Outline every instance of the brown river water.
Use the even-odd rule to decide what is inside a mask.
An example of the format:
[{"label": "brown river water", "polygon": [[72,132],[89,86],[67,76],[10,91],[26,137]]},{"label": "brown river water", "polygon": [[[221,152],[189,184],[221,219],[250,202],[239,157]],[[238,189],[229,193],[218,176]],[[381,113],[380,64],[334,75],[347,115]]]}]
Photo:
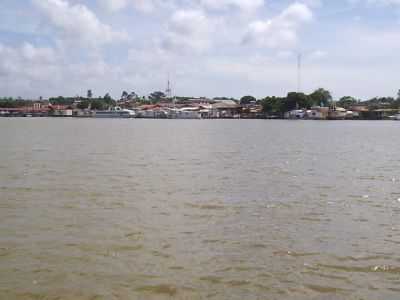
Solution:
[{"label": "brown river water", "polygon": [[92,300],[127,299],[400,299],[400,122],[340,121],[198,120],[127,120],[0,118],[0,299]]}]

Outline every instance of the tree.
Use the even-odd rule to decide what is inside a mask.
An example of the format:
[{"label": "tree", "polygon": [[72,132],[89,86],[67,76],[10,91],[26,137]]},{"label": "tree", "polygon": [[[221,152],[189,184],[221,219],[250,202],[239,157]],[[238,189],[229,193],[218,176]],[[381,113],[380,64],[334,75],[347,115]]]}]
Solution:
[{"label": "tree", "polygon": [[56,105],[72,105],[75,100],[75,98],[71,97],[65,98],[61,96],[59,96],[55,98],[50,98],[49,101],[51,104]]},{"label": "tree", "polygon": [[81,101],[81,102],[77,104],[77,108],[80,109],[85,109],[89,108],[90,102],[88,100],[85,100]]},{"label": "tree", "polygon": [[128,96],[128,92],[127,91],[123,91],[121,96],[121,100],[126,100],[126,99]]},{"label": "tree", "polygon": [[149,98],[152,103],[156,103],[161,101],[161,100],[166,98],[166,96],[163,92],[159,91],[156,91],[152,93],[149,96]]},{"label": "tree", "polygon": [[107,104],[103,101],[99,99],[97,99],[92,101],[91,102],[91,109],[96,110],[103,110],[107,108]]},{"label": "tree", "polygon": [[337,106],[342,107],[347,109],[353,105],[354,105],[359,102],[354,98],[350,96],[343,96],[336,104]]},{"label": "tree", "polygon": [[91,99],[93,95],[92,91],[90,88],[87,92],[87,98]]},{"label": "tree", "polygon": [[249,96],[245,96],[240,99],[240,104],[243,105],[247,105],[251,103],[254,103],[258,100],[255,97],[251,96],[247,95]]},{"label": "tree", "polygon": [[329,106],[332,99],[331,93],[329,91],[322,88],[320,88],[316,90],[311,94],[309,95],[312,101],[312,105],[318,106],[322,106],[324,107]]},{"label": "tree", "polygon": [[131,101],[132,100],[137,98],[138,97],[136,93],[135,92],[131,92],[131,93],[127,95],[127,99]]},{"label": "tree", "polygon": [[287,112],[296,109],[306,109],[311,107],[312,105],[312,100],[310,96],[303,94],[305,93],[290,92],[287,96],[283,102],[283,104],[282,108],[283,112]]},{"label": "tree", "polygon": [[264,112],[269,114],[272,115],[282,115],[283,111],[283,102],[285,98],[281,98],[277,97],[273,96],[275,97],[267,97],[261,100],[261,104]]},{"label": "tree", "polygon": [[219,101],[224,100],[229,100],[233,101],[237,103],[239,103],[239,100],[236,99],[232,97],[231,98],[227,97],[215,97],[211,100]]},{"label": "tree", "polygon": [[372,109],[389,108],[396,108],[398,102],[392,97],[375,97],[369,100],[365,101],[363,103]]},{"label": "tree", "polygon": [[102,101],[104,104],[104,106],[109,106],[107,107],[114,106],[116,105],[116,101],[111,97],[109,93],[108,93],[103,97]]}]

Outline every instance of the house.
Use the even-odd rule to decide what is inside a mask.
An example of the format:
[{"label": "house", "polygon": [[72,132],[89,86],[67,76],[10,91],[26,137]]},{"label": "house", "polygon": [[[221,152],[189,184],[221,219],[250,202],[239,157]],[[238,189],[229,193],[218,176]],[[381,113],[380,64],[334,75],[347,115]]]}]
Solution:
[{"label": "house", "polygon": [[321,107],[317,106],[319,107],[312,107],[309,111],[308,109],[306,113],[306,117],[307,119],[316,120],[324,120],[328,118],[329,112],[329,108],[327,107]]},{"label": "house", "polygon": [[250,104],[243,108],[241,114],[241,118],[250,119],[263,119],[267,117],[263,111],[263,107],[260,105]]},{"label": "house", "polygon": [[297,110],[292,110],[285,113],[284,116],[285,119],[304,119],[306,115],[306,111],[301,109],[295,109]]},{"label": "house", "polygon": [[185,108],[177,109],[173,109],[169,110],[168,114],[168,118],[175,119],[199,119],[201,118],[200,107],[183,107]]},{"label": "house", "polygon": [[236,103],[232,103],[218,102],[211,105],[211,118],[240,118],[241,110],[242,110],[242,106]]},{"label": "house", "polygon": [[53,109],[51,112],[51,116],[56,117],[72,117],[73,115],[73,110],[71,109]]},{"label": "house", "polygon": [[342,120],[346,119],[347,111],[346,109],[339,107],[334,107],[330,109],[328,115],[328,119],[333,120]]},{"label": "house", "polygon": [[398,110],[396,109],[377,109],[369,112],[369,116],[371,119],[378,120],[390,119],[390,116],[394,115],[398,113]]}]

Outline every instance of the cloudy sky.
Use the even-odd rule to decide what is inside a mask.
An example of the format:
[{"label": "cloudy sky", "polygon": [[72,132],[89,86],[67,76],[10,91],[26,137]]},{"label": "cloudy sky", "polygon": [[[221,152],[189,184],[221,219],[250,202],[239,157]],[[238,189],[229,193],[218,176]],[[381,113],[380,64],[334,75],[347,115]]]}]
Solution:
[{"label": "cloudy sky", "polygon": [[0,96],[45,97],[61,95],[85,95],[88,88],[101,97],[108,92],[117,98],[124,89],[144,95],[156,90],[165,90],[167,79],[170,73],[174,95],[239,97],[249,94],[259,97],[270,95],[282,95],[297,89],[296,54],[302,52],[302,90],[307,93],[320,86],[329,89],[336,98],[349,94],[364,99],[379,95],[394,96],[400,87],[398,72],[400,65],[400,0],[196,0],[0,0]]}]

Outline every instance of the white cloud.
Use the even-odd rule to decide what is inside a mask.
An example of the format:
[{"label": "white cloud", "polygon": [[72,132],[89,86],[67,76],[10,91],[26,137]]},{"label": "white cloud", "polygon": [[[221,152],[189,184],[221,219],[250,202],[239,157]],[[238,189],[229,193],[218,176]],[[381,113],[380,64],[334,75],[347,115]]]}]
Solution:
[{"label": "white cloud", "polygon": [[[16,9],[6,4],[0,12],[4,24],[0,25],[7,35],[0,47],[0,89],[3,95],[32,97],[85,94],[87,89],[93,89],[96,95],[103,95],[108,91],[114,96],[120,96],[122,90],[134,91],[143,96],[152,91],[165,89],[167,74],[171,73],[175,93],[179,95],[238,96],[248,93],[261,97],[267,95],[283,95],[296,87],[296,55],[298,48],[303,50],[303,86],[307,92],[321,85],[340,95],[347,94],[365,98],[380,94],[390,94],[398,89],[395,72],[400,68],[397,57],[400,49],[400,36],[397,23],[385,22],[381,13],[374,15],[372,20],[368,10],[354,7],[350,10],[349,0],[329,3],[318,0],[298,0],[293,5],[281,6],[292,1],[269,1],[265,1],[212,0],[31,0],[35,9],[23,10],[15,0]],[[358,5],[374,8],[380,3],[384,11],[389,11],[397,1],[359,0]],[[127,37],[112,22],[127,29],[134,42],[115,47],[114,43]],[[336,12],[346,12],[346,19],[354,9],[364,22],[343,22],[342,15]],[[113,15],[103,13],[97,16],[91,6],[99,3]],[[29,31],[25,26],[16,33],[14,29],[15,19],[31,24]],[[310,26],[306,27],[313,19],[314,10],[322,15]],[[28,42],[15,47],[22,37]],[[281,12],[271,15],[277,7],[283,7]],[[241,41],[247,42],[249,47],[239,47]],[[269,20],[256,16],[272,15]],[[146,13],[146,16],[138,16],[138,11]],[[380,25],[378,30],[374,25],[378,20]],[[304,35],[303,29],[307,29],[308,37]],[[84,6],[76,3],[89,3]]]},{"label": "white cloud", "polygon": [[325,58],[328,54],[326,51],[320,50],[315,50],[308,54],[306,58],[313,60],[320,60]]},{"label": "white cloud", "polygon": [[64,0],[33,0],[33,2],[43,13],[54,27],[59,31],[62,41],[73,45],[77,42],[82,45],[93,47],[109,43],[129,39],[125,33],[113,30],[108,24],[103,24],[91,10],[85,6],[80,4],[73,5]]},{"label": "white cloud", "polygon": [[58,81],[61,69],[60,58],[52,48],[44,47],[36,47],[29,43],[25,43],[18,47],[11,47],[0,45],[0,90],[6,91],[12,91],[14,95],[17,93],[21,96],[25,94],[35,93],[40,85],[50,87],[52,82]]},{"label": "white cloud", "polygon": [[123,9],[128,7],[133,8],[143,13],[152,13],[157,9],[161,7],[175,7],[175,0],[99,0],[102,7],[111,12],[117,12]]},{"label": "white cloud", "polygon": [[262,7],[264,4],[264,0],[211,0],[200,0],[202,5],[206,8],[216,10],[226,9],[230,7],[236,7],[242,10],[247,11],[253,11],[257,9]]},{"label": "white cloud", "polygon": [[177,10],[172,16],[169,22],[166,37],[162,42],[163,49],[178,51],[193,50],[201,52],[207,49],[211,46],[210,34],[214,22],[206,16],[201,10]]},{"label": "white cloud", "polygon": [[[142,12],[148,13],[153,11],[159,6],[163,3],[157,0],[131,0],[132,5],[138,10]],[[166,2],[168,2],[167,0]]]},{"label": "white cloud", "polygon": [[400,0],[347,0],[352,4],[365,4],[370,5],[387,6],[400,5]]},{"label": "white cloud", "polygon": [[322,7],[323,5],[323,1],[321,0],[301,0],[300,4],[301,3],[302,3],[308,6],[309,7]]},{"label": "white cloud", "polygon": [[[180,2],[176,0],[99,0],[102,6],[108,10],[113,12],[118,11],[126,7],[130,6],[139,11],[147,13],[152,12],[157,9],[162,7],[164,8],[187,9],[194,9],[203,8],[207,10],[219,11],[235,8],[245,12],[252,12],[262,7],[265,0],[187,0],[183,2]],[[310,1],[320,1],[318,0],[307,0]]]},{"label": "white cloud", "polygon": [[126,7],[128,3],[128,0],[99,0],[101,5],[107,10],[113,12],[119,11],[120,10]]},{"label": "white cloud", "polygon": [[248,43],[257,45],[262,47],[275,48],[289,48],[294,46],[297,41],[297,33],[300,27],[305,23],[310,22],[313,18],[313,14],[309,7],[304,4],[299,3],[295,3],[286,8],[281,14],[274,18],[265,21],[261,20],[255,21],[249,24],[247,32],[242,42],[246,44]]},{"label": "white cloud", "polygon": [[120,67],[108,64],[101,59],[97,59],[88,61],[74,63],[55,49],[48,47],[37,47],[29,43],[25,43],[15,47],[5,46],[0,44],[0,89],[4,95],[15,96],[30,97],[68,95],[73,96],[77,94],[83,95],[87,89],[93,89],[99,95],[103,95],[110,90],[117,86],[123,75],[120,71]]}]

